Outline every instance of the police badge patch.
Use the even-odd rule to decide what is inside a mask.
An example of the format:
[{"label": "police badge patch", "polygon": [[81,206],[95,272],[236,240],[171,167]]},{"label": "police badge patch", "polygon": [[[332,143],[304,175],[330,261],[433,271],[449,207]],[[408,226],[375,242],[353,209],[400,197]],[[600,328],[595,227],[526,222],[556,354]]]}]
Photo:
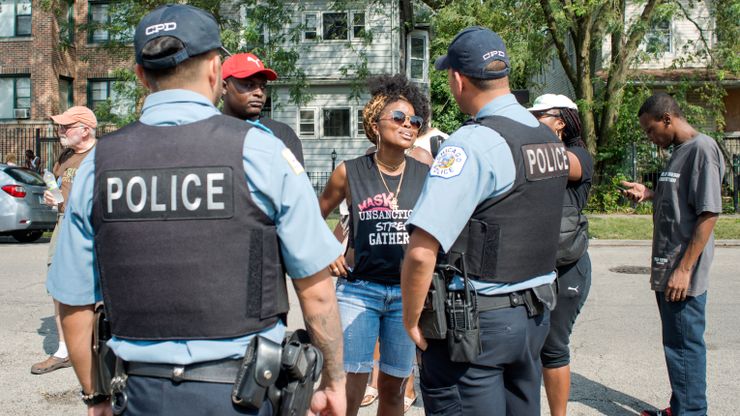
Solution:
[{"label": "police badge patch", "polygon": [[460,174],[467,160],[467,156],[463,148],[456,146],[445,146],[439,153],[435,159],[430,171],[430,175],[445,178],[450,178]]},{"label": "police badge patch", "polygon": [[304,172],[304,168],[291,151],[290,149],[286,148],[282,150],[282,157],[286,160],[296,176]]}]

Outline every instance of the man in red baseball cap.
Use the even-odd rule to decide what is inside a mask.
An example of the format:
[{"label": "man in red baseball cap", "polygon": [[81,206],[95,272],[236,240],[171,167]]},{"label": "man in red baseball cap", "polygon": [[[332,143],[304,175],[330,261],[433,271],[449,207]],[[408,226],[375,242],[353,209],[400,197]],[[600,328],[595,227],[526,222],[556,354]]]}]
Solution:
[{"label": "man in red baseball cap", "polygon": [[223,91],[223,114],[235,117],[267,130],[281,140],[303,166],[304,162],[302,145],[294,130],[289,125],[262,116],[261,112],[267,100],[266,88],[268,81],[273,81],[277,79],[277,73],[271,69],[265,67],[261,60],[251,53],[240,53],[229,57],[222,65]]}]

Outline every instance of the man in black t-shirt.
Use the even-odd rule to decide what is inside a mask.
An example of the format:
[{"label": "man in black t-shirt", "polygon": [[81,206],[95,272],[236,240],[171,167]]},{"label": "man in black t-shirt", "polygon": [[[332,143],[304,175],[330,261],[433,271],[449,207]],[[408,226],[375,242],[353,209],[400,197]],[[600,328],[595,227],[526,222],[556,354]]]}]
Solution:
[{"label": "man in black t-shirt", "polygon": [[271,69],[265,67],[261,60],[251,53],[240,53],[229,57],[223,64],[222,68],[223,90],[223,114],[239,118],[270,132],[282,141],[303,166],[304,162],[303,151],[301,142],[292,128],[286,124],[260,115],[267,99],[266,89],[268,81],[273,81],[277,79],[277,73]]}]

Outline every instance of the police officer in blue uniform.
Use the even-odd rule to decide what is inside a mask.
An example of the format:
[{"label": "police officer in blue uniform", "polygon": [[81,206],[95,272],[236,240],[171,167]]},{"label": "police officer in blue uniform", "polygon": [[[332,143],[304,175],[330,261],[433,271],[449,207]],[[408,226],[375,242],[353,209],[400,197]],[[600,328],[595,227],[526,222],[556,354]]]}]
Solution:
[{"label": "police officer in blue uniform", "polygon": [[312,410],[336,414],[345,414],[345,378],[342,366],[342,336],[335,294],[327,266],[343,252],[322,219],[314,192],[299,161],[278,139],[266,132],[220,113],[214,104],[221,94],[221,46],[218,25],[211,14],[187,5],[166,5],[144,16],[135,32],[136,73],[142,84],[153,92],[146,98],[139,121],[101,139],[97,148],[81,163],[59,240],[57,254],[46,284],[50,294],[62,304],[62,320],[74,368],[82,386],[83,401],[89,406],[89,414],[111,414],[110,398],[94,390],[91,374],[95,369],[91,348],[93,305],[104,299],[113,337],[108,344],[128,370],[125,414],[222,414],[272,414],[272,405],[267,401],[256,411],[232,404],[231,388],[245,352],[255,335],[279,343],[283,340],[288,304],[284,272],[292,277],[312,341],[324,354],[322,387],[313,397]]},{"label": "police officer in blue uniform", "polygon": [[[557,137],[517,103],[508,86],[509,60],[503,40],[495,33],[482,27],[471,27],[459,32],[448,48],[448,53],[435,62],[437,70],[447,70],[451,91],[462,111],[472,116],[472,120],[452,134],[439,151],[418,201],[407,223],[411,236],[401,278],[405,327],[421,351],[420,380],[425,408],[428,414],[453,415],[540,415],[541,348],[549,329],[549,309],[554,306],[555,261],[563,196],[568,174],[567,156]],[[468,277],[477,299],[479,347],[470,360],[454,359],[452,347],[460,339],[424,339],[419,321],[441,246],[447,261],[455,265]],[[458,272],[447,289],[461,289],[464,281]],[[476,347],[477,339],[467,347]]]}]

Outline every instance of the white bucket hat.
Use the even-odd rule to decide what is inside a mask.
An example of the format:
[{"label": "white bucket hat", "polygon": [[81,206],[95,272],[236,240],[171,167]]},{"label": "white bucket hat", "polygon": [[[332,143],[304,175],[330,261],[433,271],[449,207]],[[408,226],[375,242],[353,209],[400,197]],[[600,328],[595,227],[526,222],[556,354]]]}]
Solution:
[{"label": "white bucket hat", "polygon": [[570,99],[564,95],[554,94],[545,94],[538,97],[534,100],[533,105],[528,111],[533,112],[537,112],[555,108],[563,108],[578,109],[577,105]]}]

